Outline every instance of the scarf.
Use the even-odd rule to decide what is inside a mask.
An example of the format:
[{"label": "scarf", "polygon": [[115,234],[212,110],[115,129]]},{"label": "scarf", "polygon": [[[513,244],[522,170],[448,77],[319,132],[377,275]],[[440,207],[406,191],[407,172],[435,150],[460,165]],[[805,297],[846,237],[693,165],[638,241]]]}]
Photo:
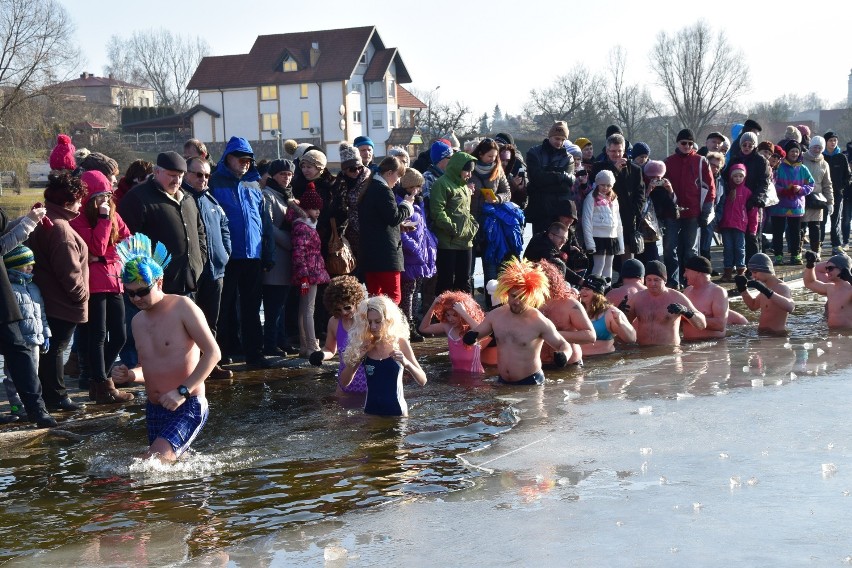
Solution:
[{"label": "scarf", "polygon": [[33,277],[33,273],[27,273],[23,272],[13,269],[7,269],[8,274],[11,281],[17,283],[24,284],[28,284],[32,281]]}]

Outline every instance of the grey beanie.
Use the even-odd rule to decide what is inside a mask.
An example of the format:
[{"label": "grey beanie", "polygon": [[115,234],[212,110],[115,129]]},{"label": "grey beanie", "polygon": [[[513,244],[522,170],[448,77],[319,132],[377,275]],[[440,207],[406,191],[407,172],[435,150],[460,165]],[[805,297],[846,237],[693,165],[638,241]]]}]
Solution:
[{"label": "grey beanie", "polygon": [[638,259],[629,259],[622,264],[621,275],[622,278],[634,278],[643,279],[645,275],[645,267]]},{"label": "grey beanie", "polygon": [[758,141],[757,135],[752,132],[746,132],[741,135],[740,142],[740,146],[744,142],[748,141],[752,142],[752,144],[756,146]]},{"label": "grey beanie", "polygon": [[850,257],[843,254],[833,255],[828,261],[839,268],[837,269],[844,270],[842,269],[850,270]]},{"label": "grey beanie", "polygon": [[751,257],[748,262],[748,269],[753,272],[760,272],[772,274],[775,274],[773,263],[770,257],[763,253],[757,253]]}]

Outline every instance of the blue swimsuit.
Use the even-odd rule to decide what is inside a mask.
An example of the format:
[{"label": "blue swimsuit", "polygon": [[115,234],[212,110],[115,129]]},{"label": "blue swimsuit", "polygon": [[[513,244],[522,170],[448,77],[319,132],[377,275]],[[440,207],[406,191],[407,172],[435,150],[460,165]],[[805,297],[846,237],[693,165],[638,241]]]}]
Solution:
[{"label": "blue swimsuit", "polygon": [[603,341],[613,339],[613,335],[608,329],[606,323],[606,312],[605,312],[596,318],[592,320],[593,327],[596,334],[596,339]]},{"label": "blue swimsuit", "polygon": [[408,408],[403,395],[403,386],[402,381],[403,367],[390,357],[378,360],[366,356],[362,365],[366,372],[367,386],[367,393],[364,412],[370,414],[389,416],[406,416]]}]

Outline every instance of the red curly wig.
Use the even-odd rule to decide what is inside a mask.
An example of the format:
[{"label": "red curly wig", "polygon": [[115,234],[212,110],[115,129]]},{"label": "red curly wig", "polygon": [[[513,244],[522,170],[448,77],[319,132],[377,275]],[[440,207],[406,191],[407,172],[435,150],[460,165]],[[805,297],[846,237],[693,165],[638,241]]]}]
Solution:
[{"label": "red curly wig", "polygon": [[[442,322],[446,311],[454,308],[455,303],[461,303],[464,307],[466,312],[476,323],[480,323],[484,320],[485,315],[478,303],[469,294],[459,291],[448,290],[439,295],[436,299],[436,303],[433,313],[438,320]],[[465,332],[469,330],[468,324],[463,320],[461,322]]]}]

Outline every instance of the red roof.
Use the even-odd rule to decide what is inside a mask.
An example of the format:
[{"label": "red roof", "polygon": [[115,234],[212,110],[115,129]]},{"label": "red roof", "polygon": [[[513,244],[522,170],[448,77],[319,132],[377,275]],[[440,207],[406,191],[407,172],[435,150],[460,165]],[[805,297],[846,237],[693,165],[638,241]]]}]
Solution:
[{"label": "red roof", "polygon": [[[253,87],[260,85],[278,85],[349,80],[356,69],[361,56],[371,42],[377,51],[368,69],[368,73],[374,69],[383,76],[392,61],[396,61],[397,82],[412,82],[396,49],[386,49],[373,25],[363,27],[258,36],[248,54],[204,57],[188,85],[188,89],[203,90],[223,88]],[[289,57],[298,63],[298,70],[287,72],[281,70],[282,62]],[[318,44],[320,54],[315,67],[310,66],[312,44]],[[364,79],[368,81],[382,79]]]},{"label": "red roof", "polygon": [[396,96],[397,94],[397,104],[399,108],[414,109],[423,109],[427,108],[427,105],[409,91],[397,83]]}]

